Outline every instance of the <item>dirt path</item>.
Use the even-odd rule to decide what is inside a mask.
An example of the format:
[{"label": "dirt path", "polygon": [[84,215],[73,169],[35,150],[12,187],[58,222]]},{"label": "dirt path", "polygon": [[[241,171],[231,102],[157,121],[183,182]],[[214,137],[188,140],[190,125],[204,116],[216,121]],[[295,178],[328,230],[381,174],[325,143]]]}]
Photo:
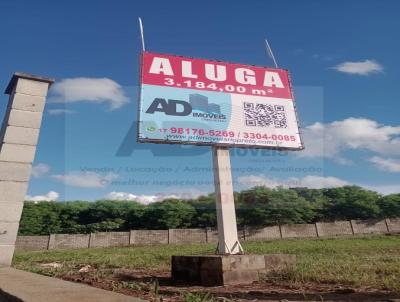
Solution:
[{"label": "dirt path", "polygon": [[[185,293],[208,293],[218,301],[255,302],[290,301],[290,302],[301,301],[393,301],[400,302],[400,293],[365,287],[363,288],[356,288],[334,284],[293,284],[286,282],[257,282],[250,285],[244,285],[209,287],[193,286],[174,282],[171,278],[169,272],[160,271],[126,270],[116,270],[113,274],[108,277],[99,277],[101,274],[78,274],[65,276],[63,279],[71,281],[85,283],[97,287],[139,297],[151,301],[160,301],[160,296],[164,302],[172,301],[176,302],[185,301]],[[200,299],[192,301],[202,301]]]}]

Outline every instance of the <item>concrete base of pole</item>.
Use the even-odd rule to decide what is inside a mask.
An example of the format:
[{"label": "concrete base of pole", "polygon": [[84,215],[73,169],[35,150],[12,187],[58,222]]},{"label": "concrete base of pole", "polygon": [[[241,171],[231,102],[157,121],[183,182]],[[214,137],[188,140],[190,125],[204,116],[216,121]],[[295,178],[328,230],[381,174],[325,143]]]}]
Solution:
[{"label": "concrete base of pole", "polygon": [[293,268],[296,262],[296,255],[272,254],[270,255],[215,255],[193,256],[172,256],[172,278],[177,281],[181,281],[186,283],[207,286],[217,286],[241,284],[250,284],[261,279],[267,272],[278,271]]}]

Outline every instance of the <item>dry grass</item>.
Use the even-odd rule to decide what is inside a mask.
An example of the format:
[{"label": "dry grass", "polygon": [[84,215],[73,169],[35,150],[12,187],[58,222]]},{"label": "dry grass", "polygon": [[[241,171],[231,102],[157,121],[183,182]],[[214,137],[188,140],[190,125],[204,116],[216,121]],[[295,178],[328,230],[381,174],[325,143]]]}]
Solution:
[{"label": "dry grass", "polygon": [[[298,258],[298,263],[295,269],[278,275],[268,277],[297,284],[314,283],[324,283],[362,287],[372,287],[378,289],[388,289],[393,291],[400,292],[400,236],[373,236],[371,237],[336,239],[324,239],[284,240],[257,242],[244,242],[244,248],[246,252],[255,254],[280,253],[296,254]],[[145,247],[104,248],[37,252],[18,252],[14,259],[14,267],[21,269],[53,276],[61,277],[76,273],[83,265],[89,265],[95,269],[95,273],[100,279],[116,268],[141,269],[147,269],[163,271],[169,270],[171,255],[212,254],[215,249],[215,245],[176,245]],[[39,264],[51,262],[63,263],[63,267],[55,269],[44,268]]]}]

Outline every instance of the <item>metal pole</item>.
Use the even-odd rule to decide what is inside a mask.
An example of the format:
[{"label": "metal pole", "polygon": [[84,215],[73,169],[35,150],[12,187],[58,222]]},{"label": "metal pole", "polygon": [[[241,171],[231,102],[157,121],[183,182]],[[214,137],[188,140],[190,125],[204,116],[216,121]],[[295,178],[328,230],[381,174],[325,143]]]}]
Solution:
[{"label": "metal pole", "polygon": [[243,249],[239,242],[237,228],[232,180],[230,160],[229,149],[224,147],[213,146],[213,165],[216,200],[217,219],[218,229],[218,254],[224,255],[225,254],[238,254],[243,253]]},{"label": "metal pole", "polygon": [[277,63],[271,47],[270,46],[270,45],[267,39],[265,39],[267,53],[270,57],[274,63],[276,69],[277,67],[278,69],[278,65]]},{"label": "metal pole", "polygon": [[144,33],[142,20],[139,16],[138,20],[139,22],[140,34],[141,34],[142,50],[144,53],[145,49]]}]

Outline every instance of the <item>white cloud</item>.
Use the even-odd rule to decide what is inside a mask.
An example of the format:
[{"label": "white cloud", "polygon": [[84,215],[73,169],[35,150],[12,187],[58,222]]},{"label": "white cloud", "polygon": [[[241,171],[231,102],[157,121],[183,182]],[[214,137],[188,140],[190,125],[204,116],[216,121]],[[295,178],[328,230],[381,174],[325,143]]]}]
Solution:
[{"label": "white cloud", "polygon": [[166,198],[176,198],[178,197],[173,195],[169,197],[164,196],[160,197],[159,195],[136,195],[131,193],[123,192],[114,192],[116,191],[108,193],[105,197],[105,199],[116,200],[120,200],[137,201],[140,203],[144,204],[148,204],[156,202]]},{"label": "white cloud", "polygon": [[50,166],[46,164],[42,163],[40,163],[38,164],[33,166],[32,169],[32,173],[33,177],[38,178],[46,174],[50,171]]},{"label": "white cloud", "polygon": [[351,184],[346,181],[335,177],[330,177],[314,176],[310,175],[299,179],[299,183],[301,184],[301,187],[306,187],[316,189],[325,188],[340,187]]},{"label": "white cloud", "polygon": [[62,175],[52,175],[51,177],[55,180],[62,182],[66,185],[77,187],[88,188],[102,188],[107,186],[110,182],[118,177],[118,175],[114,173],[108,173],[103,175],[93,172],[86,172],[75,171]]},{"label": "white cloud", "polygon": [[76,113],[75,111],[67,109],[48,109],[47,112],[51,115],[60,115],[71,114]]},{"label": "white cloud", "polygon": [[118,192],[114,191],[109,193],[105,196],[105,199],[116,200],[121,200],[136,201],[143,204],[148,204],[161,201],[169,198],[176,199],[191,199],[196,198],[202,195],[207,195],[207,193],[202,192],[195,190],[190,190],[190,191],[178,193],[165,193],[163,194],[159,193],[152,195],[146,195],[144,194],[140,195],[136,195],[132,193],[124,192]]},{"label": "white cloud", "polygon": [[303,136],[305,143],[305,150],[297,153],[297,156],[313,158],[320,157],[332,158],[342,163],[346,163],[349,161],[343,157],[341,153],[346,150],[367,150],[382,155],[400,155],[400,126],[392,126],[382,125],[372,120],[361,118],[347,118],[347,119],[326,124],[318,123],[305,127],[303,131]]},{"label": "white cloud", "polygon": [[336,66],[332,67],[334,69],[340,72],[351,74],[362,75],[364,76],[369,75],[375,73],[379,73],[383,71],[383,66],[374,60],[364,60],[366,61],[354,62],[344,62]]},{"label": "white cloud", "polygon": [[287,188],[292,187],[306,187],[315,189],[335,187],[339,187],[349,185],[347,181],[334,177],[328,177],[309,175],[301,178],[297,177],[292,177],[285,179],[269,178],[264,175],[250,175],[248,176],[242,176],[238,178],[238,182],[242,185],[248,187],[261,186],[265,186],[270,188],[283,187]]},{"label": "white cloud", "polygon": [[117,109],[128,103],[128,98],[119,84],[112,80],[107,78],[85,78],[74,78],[64,79],[56,83],[52,86],[51,91],[54,94],[50,101],[57,102],[78,102],[83,101],[87,102],[100,103],[108,102],[111,109]]},{"label": "white cloud", "polygon": [[50,202],[53,201],[57,201],[59,197],[59,193],[58,193],[54,191],[49,191],[48,193],[44,195],[40,195],[32,196],[26,195],[25,200],[34,202],[36,203],[42,201]]},{"label": "white cloud", "polygon": [[132,193],[122,192],[118,192],[114,191],[109,193],[105,196],[106,199],[117,200],[128,200],[133,201],[137,199],[137,195],[131,194]]},{"label": "white cloud", "polygon": [[[261,186],[265,186],[271,188],[275,188],[280,186],[284,187],[288,187],[291,186],[287,181],[277,180],[279,179],[273,178],[267,178],[266,176],[262,175],[248,175],[246,176],[239,176],[237,180],[240,185],[242,185],[246,187]],[[295,186],[293,183],[292,186]]]},{"label": "white cloud", "polygon": [[399,159],[389,158],[384,158],[377,156],[375,156],[368,159],[371,163],[372,163],[379,169],[384,171],[395,172],[400,172],[400,161]]},{"label": "white cloud", "polygon": [[400,184],[394,184],[390,185],[359,185],[370,190],[375,191],[379,193],[384,195],[393,194],[399,194],[400,192]]},{"label": "white cloud", "polygon": [[354,185],[362,187],[366,189],[374,191],[384,195],[400,193],[400,184],[374,185],[358,183],[352,183],[342,179],[330,176],[326,177],[322,176],[308,175],[304,177],[292,177],[285,179],[269,178],[264,175],[250,175],[237,178],[239,184],[246,188],[250,188],[256,186],[264,186],[270,188],[274,188],[281,187],[285,188],[304,187],[312,189],[330,188],[339,187],[350,185]]}]

